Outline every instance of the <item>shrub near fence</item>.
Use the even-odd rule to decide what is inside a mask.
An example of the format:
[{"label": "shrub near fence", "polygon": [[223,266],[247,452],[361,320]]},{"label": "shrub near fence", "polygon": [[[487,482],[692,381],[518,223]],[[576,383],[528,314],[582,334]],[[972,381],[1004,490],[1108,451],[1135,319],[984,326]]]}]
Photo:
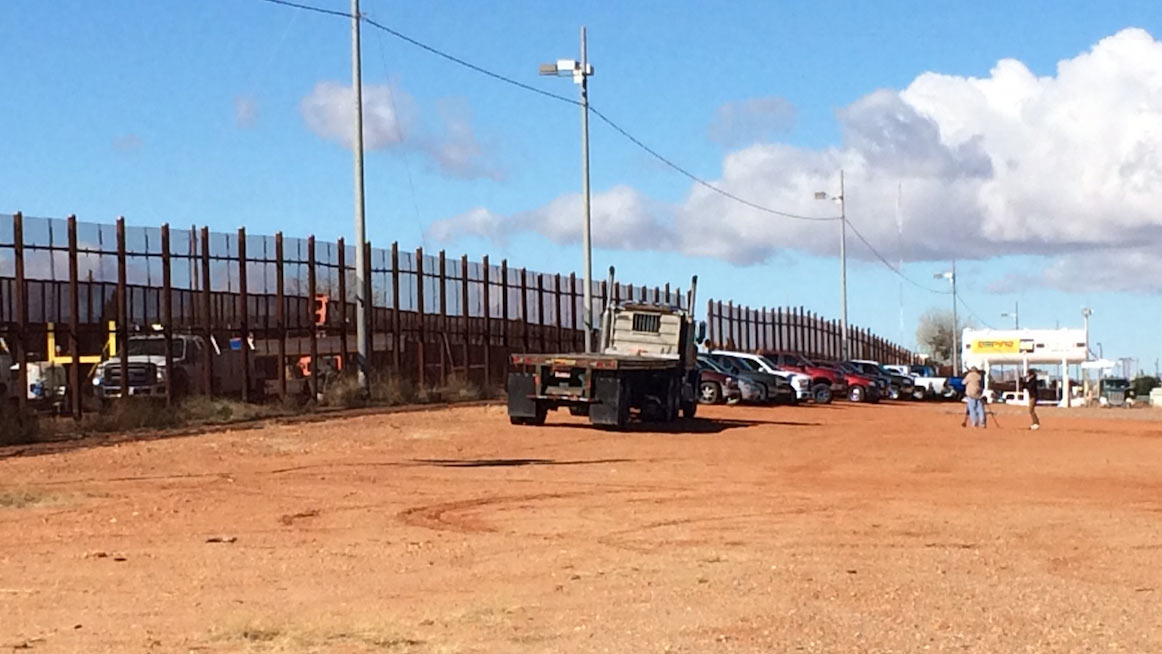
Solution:
[{"label": "shrub near fence", "polygon": [[[112,330],[122,345],[136,329],[160,329],[164,335],[188,334],[223,342],[249,335],[254,349],[243,348],[243,356],[276,358],[275,392],[287,393],[287,364],[307,356],[314,367],[322,356],[336,356],[347,363],[355,350],[356,290],[355,250],[343,241],[323,242],[308,238],[212,232],[207,227],[182,229],[127,227],[123,218],[111,224],[14,216],[0,216],[0,330],[18,368],[18,388],[27,388],[26,361],[50,358],[65,362],[99,358]],[[584,284],[576,276],[537,272],[482,260],[403,251],[394,242],[389,249],[367,247],[365,275],[372,366],[421,389],[457,378],[487,388],[501,385],[511,352],[579,350],[583,347],[582,313]],[[787,343],[806,354],[823,354],[828,322],[799,320],[803,312],[763,312],[711,302],[710,335],[715,341],[725,334],[752,350],[768,343]],[[599,316],[607,301],[655,301],[684,307],[687,298],[680,288],[593,283],[594,317]],[[79,416],[91,365],[68,365],[72,415]],[[907,354],[864,331],[853,331],[868,352],[899,353],[880,359],[896,360]],[[801,340],[778,340],[798,328]],[[16,393],[22,405],[28,394]]]}]

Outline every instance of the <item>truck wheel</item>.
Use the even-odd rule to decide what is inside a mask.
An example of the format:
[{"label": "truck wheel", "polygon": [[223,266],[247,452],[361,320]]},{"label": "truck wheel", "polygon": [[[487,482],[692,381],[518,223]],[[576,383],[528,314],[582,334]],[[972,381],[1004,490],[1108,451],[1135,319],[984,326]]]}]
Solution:
[{"label": "truck wheel", "polygon": [[536,415],[532,417],[520,417],[510,416],[510,423],[514,425],[540,426],[545,423],[547,415],[547,406],[538,403],[536,409]]},{"label": "truck wheel", "polygon": [[722,393],[721,389],[717,383],[709,381],[700,384],[700,390],[698,402],[704,404],[719,404],[722,400]]},{"label": "truck wheel", "polygon": [[864,402],[866,398],[866,391],[862,386],[854,385],[849,388],[848,395],[849,401],[856,403]]},{"label": "truck wheel", "polygon": [[832,393],[830,385],[825,383],[818,383],[813,386],[811,390],[812,401],[817,404],[829,404],[832,400]]},{"label": "truck wheel", "polygon": [[698,402],[689,402],[682,405],[682,416],[686,419],[693,419],[696,414],[698,406]]},{"label": "truck wheel", "polygon": [[757,386],[759,390],[759,397],[756,401],[761,404],[766,404],[771,401],[771,396],[767,386],[761,383],[758,383]]}]

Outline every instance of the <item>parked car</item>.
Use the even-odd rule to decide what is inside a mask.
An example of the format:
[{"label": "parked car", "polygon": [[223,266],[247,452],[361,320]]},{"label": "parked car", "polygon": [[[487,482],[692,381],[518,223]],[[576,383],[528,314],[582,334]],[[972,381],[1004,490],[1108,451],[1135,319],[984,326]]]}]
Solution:
[{"label": "parked car", "polygon": [[772,362],[761,355],[744,352],[716,350],[711,352],[711,356],[716,358],[723,357],[730,358],[739,362],[745,368],[752,371],[774,376],[784,380],[790,384],[793,389],[795,401],[805,401],[810,399],[811,385],[811,378],[804,374],[782,370]]},{"label": "parked car", "polygon": [[819,365],[794,352],[763,351],[763,355],[783,370],[808,375],[811,379],[811,398],[814,403],[826,404],[831,402],[833,397],[845,397],[847,390],[847,384],[845,376],[833,368]]},{"label": "parked car", "polygon": [[[899,396],[899,388],[889,372],[881,369],[878,365],[873,362],[862,361],[858,360],[852,360],[846,362],[864,375],[874,379],[880,391],[882,398],[895,399]],[[897,386],[896,387],[893,393],[893,386]]]},{"label": "parked car", "polygon": [[[708,360],[700,357],[696,364],[700,374],[698,401],[703,404],[716,404],[736,402],[743,398],[738,380],[731,376],[724,370],[719,368]],[[757,396],[758,390],[753,384],[747,384],[751,392]],[[745,398],[749,401],[754,401],[757,397]]]},{"label": "parked car", "polygon": [[909,373],[915,381],[915,389],[912,395],[918,400],[947,397],[952,392],[946,377],[940,376],[936,368],[926,365],[914,364],[909,366],[887,366],[891,369],[903,369]]},{"label": "parked car", "polygon": [[852,402],[860,403],[864,402],[873,403],[878,403],[882,395],[875,380],[849,364],[841,362],[816,362],[817,364],[833,368],[844,375],[847,386],[846,398]]},{"label": "parked car", "polygon": [[739,380],[754,384],[760,389],[761,397],[757,402],[766,403],[793,403],[797,401],[795,389],[791,387],[789,380],[784,375],[772,374],[743,359],[720,352],[712,352],[700,356],[705,357],[717,364]]},{"label": "parked car", "polygon": [[913,399],[913,394],[915,383],[910,374],[905,374],[890,370],[879,362],[871,360],[854,360],[853,363],[860,365],[869,373],[878,373],[888,377],[888,397],[893,400],[908,399]]}]

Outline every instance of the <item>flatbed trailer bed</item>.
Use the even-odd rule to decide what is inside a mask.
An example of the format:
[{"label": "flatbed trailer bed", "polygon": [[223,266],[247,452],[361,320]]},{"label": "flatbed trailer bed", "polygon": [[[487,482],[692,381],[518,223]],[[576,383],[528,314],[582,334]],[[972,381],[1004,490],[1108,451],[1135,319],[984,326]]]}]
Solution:
[{"label": "flatbed trailer bed", "polygon": [[582,367],[603,370],[662,370],[681,367],[681,362],[675,357],[642,356],[617,354],[567,353],[545,354],[541,353],[511,354],[511,363],[516,366]]}]

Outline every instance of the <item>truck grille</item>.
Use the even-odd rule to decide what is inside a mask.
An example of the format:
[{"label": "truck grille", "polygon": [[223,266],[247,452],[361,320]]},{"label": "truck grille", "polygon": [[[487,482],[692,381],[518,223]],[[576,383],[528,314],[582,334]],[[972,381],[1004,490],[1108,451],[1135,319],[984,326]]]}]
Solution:
[{"label": "truck grille", "polygon": [[[129,382],[130,387],[149,385],[155,384],[156,379],[156,366],[151,363],[140,363],[130,362],[128,366]],[[120,364],[114,364],[106,369],[104,380],[105,386],[121,387],[121,369]]]}]

